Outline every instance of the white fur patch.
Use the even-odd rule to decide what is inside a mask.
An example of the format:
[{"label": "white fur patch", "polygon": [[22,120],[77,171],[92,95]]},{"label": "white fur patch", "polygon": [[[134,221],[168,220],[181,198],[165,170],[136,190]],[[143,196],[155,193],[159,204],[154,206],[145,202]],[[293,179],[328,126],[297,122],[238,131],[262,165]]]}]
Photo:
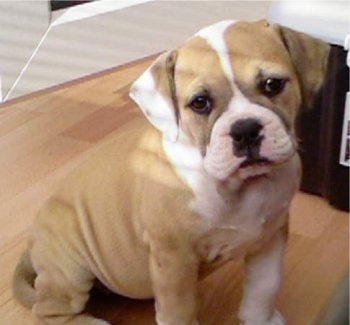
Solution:
[{"label": "white fur patch", "polygon": [[129,95],[138,105],[149,121],[169,139],[172,141],[176,141],[179,130],[176,120],[175,111],[170,98],[165,98],[158,89],[153,76],[151,70],[156,61],[152,66],[147,69],[133,84]]},{"label": "white fur patch", "polygon": [[176,142],[170,141],[164,137],[163,142],[163,147],[165,152],[169,159],[175,167],[176,171],[178,175],[190,188],[194,189],[198,188],[199,180],[199,174],[203,171],[202,162],[203,159],[198,149],[194,146],[191,143],[183,133],[181,132],[178,137],[178,139]]},{"label": "white fur patch", "polygon": [[226,20],[209,26],[205,28],[198,32],[195,36],[198,36],[206,40],[209,45],[216,51],[219,57],[221,65],[226,76],[231,84],[234,79],[233,72],[231,64],[230,56],[224,37],[225,31],[231,26],[237,22],[233,20]]},{"label": "white fur patch", "polygon": [[254,325],[258,324],[265,325],[284,325],[285,323],[284,319],[278,311],[271,308],[280,286],[282,270],[283,268],[283,257],[285,249],[285,240],[280,237],[275,239],[274,247],[268,252],[261,256],[253,258],[248,262],[247,268],[247,279],[245,287],[244,297],[240,308],[239,317],[246,325]]}]

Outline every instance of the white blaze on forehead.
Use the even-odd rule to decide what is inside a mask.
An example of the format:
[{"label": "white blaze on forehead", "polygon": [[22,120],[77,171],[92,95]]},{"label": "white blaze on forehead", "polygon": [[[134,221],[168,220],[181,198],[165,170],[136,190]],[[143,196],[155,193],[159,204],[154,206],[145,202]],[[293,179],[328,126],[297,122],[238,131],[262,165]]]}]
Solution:
[{"label": "white blaze on forehead", "polygon": [[201,30],[195,35],[202,38],[206,40],[208,44],[217,54],[219,58],[223,71],[229,82],[231,86],[234,96],[231,100],[228,106],[229,109],[241,110],[245,108],[250,102],[242,93],[235,82],[235,78],[232,64],[232,60],[226,41],[225,36],[225,32],[236,23],[239,22],[234,20],[226,20],[213,25],[207,27]]},{"label": "white blaze on forehead", "polygon": [[224,36],[227,29],[237,22],[233,20],[226,20],[207,27],[201,30],[195,35],[202,38],[206,40],[209,46],[213,48],[217,53],[219,57],[222,68],[232,87],[234,78],[233,71],[231,63],[230,56]]}]

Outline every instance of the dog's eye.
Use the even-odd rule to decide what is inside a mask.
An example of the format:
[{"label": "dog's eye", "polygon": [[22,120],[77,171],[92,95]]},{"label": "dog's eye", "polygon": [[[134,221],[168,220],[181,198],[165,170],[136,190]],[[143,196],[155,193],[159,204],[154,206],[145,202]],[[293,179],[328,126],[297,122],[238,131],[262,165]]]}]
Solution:
[{"label": "dog's eye", "polygon": [[287,81],[287,79],[279,78],[267,78],[260,83],[259,87],[262,93],[267,96],[270,97],[276,96],[276,95],[280,94],[283,90]]},{"label": "dog's eye", "polygon": [[210,114],[212,110],[212,99],[207,95],[200,95],[195,97],[190,101],[189,106],[194,112],[201,114]]}]

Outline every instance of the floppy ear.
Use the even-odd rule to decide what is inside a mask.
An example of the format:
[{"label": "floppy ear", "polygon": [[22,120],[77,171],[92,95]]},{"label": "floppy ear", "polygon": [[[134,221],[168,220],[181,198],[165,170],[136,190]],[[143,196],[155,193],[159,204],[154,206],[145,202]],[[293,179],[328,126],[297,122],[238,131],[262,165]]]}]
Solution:
[{"label": "floppy ear", "polygon": [[298,76],[301,87],[303,101],[303,105],[309,108],[313,106],[315,97],[323,83],[327,68],[328,58],[330,47],[327,43],[307,35],[282,26],[278,26],[281,37],[288,51]]},{"label": "floppy ear", "polygon": [[177,106],[175,80],[174,79],[175,67],[177,55],[177,51],[172,51],[161,54],[158,58],[131,86],[130,97],[134,100],[151,123],[171,140],[176,141],[179,131],[179,111]]}]

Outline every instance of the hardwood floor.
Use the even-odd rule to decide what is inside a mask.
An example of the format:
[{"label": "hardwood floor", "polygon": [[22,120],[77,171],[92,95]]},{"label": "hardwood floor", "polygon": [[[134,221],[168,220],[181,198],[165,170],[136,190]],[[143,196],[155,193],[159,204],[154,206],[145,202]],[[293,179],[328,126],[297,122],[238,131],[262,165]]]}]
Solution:
[{"label": "hardwood floor", "polygon": [[[10,279],[16,262],[26,243],[27,230],[38,208],[54,189],[56,185],[66,174],[117,133],[133,119],[142,117],[138,110],[128,97],[128,86],[150,64],[150,58],[48,91],[35,94],[3,105],[0,109],[0,270],[0,323],[6,325],[35,324],[29,312],[13,301]],[[336,210],[319,198],[299,192],[294,201],[291,212],[290,239],[286,259],[285,280],[278,304],[290,325],[319,325],[319,318],[348,270],[349,242],[349,220],[347,214]],[[200,286],[201,307],[199,317],[200,323],[204,325],[225,325],[239,324],[236,315],[241,297],[243,274],[241,262],[231,262],[202,282]],[[153,301],[134,301],[113,295],[107,295],[95,292],[87,308],[94,314],[109,320],[114,324],[137,325],[154,324]]]}]

